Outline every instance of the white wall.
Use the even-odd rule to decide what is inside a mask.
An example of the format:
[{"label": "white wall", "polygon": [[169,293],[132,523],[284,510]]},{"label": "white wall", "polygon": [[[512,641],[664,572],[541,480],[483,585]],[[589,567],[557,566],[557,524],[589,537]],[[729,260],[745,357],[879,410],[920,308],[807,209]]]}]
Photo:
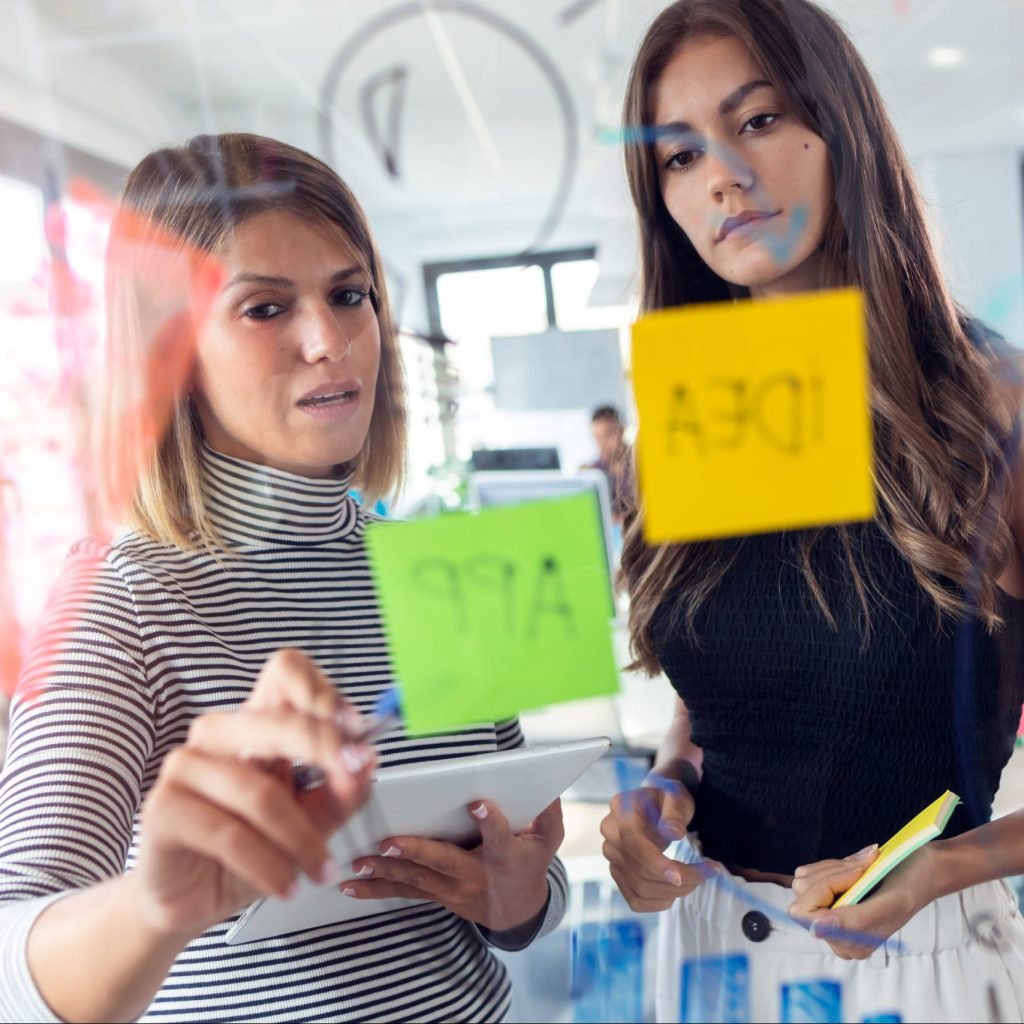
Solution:
[{"label": "white wall", "polygon": [[1014,149],[936,155],[921,160],[918,168],[934,221],[946,269],[951,279],[955,297],[971,311],[1013,343],[1024,348],[1024,154]]},{"label": "white wall", "polygon": [[0,38],[0,116],[55,141],[52,149],[58,157],[61,144],[70,145],[121,166],[132,167],[150,148],[185,138],[189,132],[189,120],[173,98],[152,88],[146,81],[118,66],[116,62],[95,52],[55,54],[48,51],[33,6],[21,3],[2,7],[5,15]]}]

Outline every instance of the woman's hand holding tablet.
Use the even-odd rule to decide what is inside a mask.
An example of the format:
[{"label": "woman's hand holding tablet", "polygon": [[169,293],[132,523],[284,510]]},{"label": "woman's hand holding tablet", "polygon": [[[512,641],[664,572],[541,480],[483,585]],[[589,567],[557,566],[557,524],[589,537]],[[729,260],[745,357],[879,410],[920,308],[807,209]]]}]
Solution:
[{"label": "woman's hand holding tablet", "polygon": [[548,900],[547,871],[564,837],[560,799],[556,799],[519,834],[513,832],[507,819],[493,802],[481,800],[466,808],[478,824],[482,842],[468,851],[453,843],[419,837],[392,837],[381,843],[381,855],[360,858],[352,864],[357,877],[342,883],[341,892],[356,899],[379,899],[397,897],[435,902],[461,917],[494,931],[507,931],[529,922],[542,912]]}]

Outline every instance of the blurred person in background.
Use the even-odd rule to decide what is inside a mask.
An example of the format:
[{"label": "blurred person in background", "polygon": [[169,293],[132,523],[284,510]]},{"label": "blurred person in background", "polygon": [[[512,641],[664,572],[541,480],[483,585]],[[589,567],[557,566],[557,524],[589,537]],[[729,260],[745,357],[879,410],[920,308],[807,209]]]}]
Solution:
[{"label": "blurred person in background", "polygon": [[625,515],[632,503],[631,491],[634,485],[632,451],[625,439],[625,425],[618,409],[610,404],[596,407],[591,416],[591,429],[598,456],[596,460],[580,467],[584,469],[599,469],[606,475],[609,488],[613,520],[617,524],[621,524]]}]

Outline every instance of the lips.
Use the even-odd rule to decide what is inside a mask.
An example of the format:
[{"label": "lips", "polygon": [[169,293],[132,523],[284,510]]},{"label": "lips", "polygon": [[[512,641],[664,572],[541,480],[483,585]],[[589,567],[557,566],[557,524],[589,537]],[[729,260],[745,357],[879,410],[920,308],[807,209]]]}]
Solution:
[{"label": "lips", "polygon": [[311,390],[296,402],[301,407],[311,408],[339,404],[349,401],[358,395],[360,388],[358,381],[352,380],[326,382]]},{"label": "lips", "polygon": [[721,224],[716,236],[716,242],[721,242],[734,230],[747,224],[771,219],[779,214],[781,210],[768,211],[764,210],[749,210],[727,218]]}]

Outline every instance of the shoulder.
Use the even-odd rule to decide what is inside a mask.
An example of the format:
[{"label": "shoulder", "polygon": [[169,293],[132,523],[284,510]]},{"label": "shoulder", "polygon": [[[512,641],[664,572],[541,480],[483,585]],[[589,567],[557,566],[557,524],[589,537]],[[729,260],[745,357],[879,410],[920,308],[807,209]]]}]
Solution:
[{"label": "shoulder", "polygon": [[77,541],[70,549],[60,573],[48,593],[43,612],[32,627],[19,685],[19,692],[33,694],[52,689],[57,684],[82,686],[123,695],[133,688],[148,703],[149,685],[146,677],[144,631],[126,561],[117,544],[110,544],[92,536]]},{"label": "shoulder", "polygon": [[64,615],[75,609],[75,619],[102,619],[115,615],[126,628],[129,618],[137,623],[140,618],[139,592],[164,589],[168,582],[181,577],[182,571],[197,555],[157,542],[133,531],[124,533],[110,542],[91,536],[79,540],[70,548],[60,575],[54,587],[48,607],[60,606]]}]

